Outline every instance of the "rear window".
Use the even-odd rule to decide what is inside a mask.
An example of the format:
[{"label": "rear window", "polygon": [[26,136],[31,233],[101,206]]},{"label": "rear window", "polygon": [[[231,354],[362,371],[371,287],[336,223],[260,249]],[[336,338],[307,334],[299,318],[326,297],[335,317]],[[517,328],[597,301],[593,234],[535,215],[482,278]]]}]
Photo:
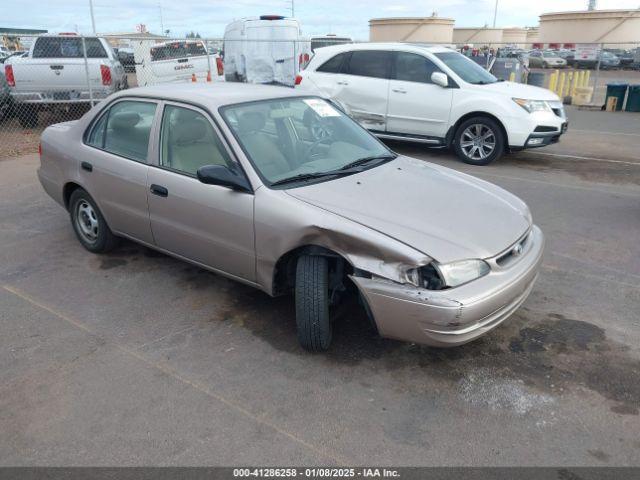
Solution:
[{"label": "rear window", "polygon": [[386,51],[353,51],[345,73],[353,75],[385,79],[389,78],[390,66],[390,52]]},{"label": "rear window", "polygon": [[208,55],[203,44],[199,42],[173,42],[171,43],[151,48],[151,55],[152,61],[168,60],[188,57],[203,56]]},{"label": "rear window", "polygon": [[[81,38],[73,37],[41,37],[36,40],[33,52],[33,58],[83,58],[83,47]],[[98,38],[85,38],[85,44],[88,58],[107,58],[107,53],[101,42]]]}]

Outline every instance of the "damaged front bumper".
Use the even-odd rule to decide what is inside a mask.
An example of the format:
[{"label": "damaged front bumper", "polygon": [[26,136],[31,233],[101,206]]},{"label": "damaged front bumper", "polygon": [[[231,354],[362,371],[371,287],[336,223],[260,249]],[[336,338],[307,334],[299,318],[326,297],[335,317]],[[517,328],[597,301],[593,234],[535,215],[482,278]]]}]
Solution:
[{"label": "damaged front bumper", "polygon": [[544,246],[544,237],[538,226],[534,226],[523,243],[523,251],[517,258],[501,266],[496,260],[506,253],[489,260],[492,270],[488,275],[458,287],[444,290],[429,290],[378,278],[351,277],[366,300],[381,336],[440,347],[458,346],[471,341],[493,329],[515,312],[526,299],[532,289],[541,263]]}]

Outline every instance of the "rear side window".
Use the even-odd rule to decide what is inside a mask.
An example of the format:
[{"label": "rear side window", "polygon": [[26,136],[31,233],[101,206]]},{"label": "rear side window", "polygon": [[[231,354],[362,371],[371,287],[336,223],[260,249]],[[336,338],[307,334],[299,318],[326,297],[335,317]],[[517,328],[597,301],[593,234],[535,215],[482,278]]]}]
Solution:
[{"label": "rear side window", "polygon": [[168,60],[188,57],[203,56],[207,55],[204,45],[200,42],[173,42],[168,44],[158,46],[151,48],[151,55],[152,61]]},{"label": "rear side window", "polygon": [[150,132],[156,108],[156,103],[135,101],[123,101],[115,104],[95,123],[87,139],[87,144],[107,151],[114,154],[142,162],[146,162],[148,149]]},{"label": "rear side window", "polygon": [[432,83],[431,78],[432,73],[441,71],[432,61],[420,55],[406,52],[396,52],[394,66],[395,66],[394,79],[404,81],[427,83]]},{"label": "rear side window", "polygon": [[[34,58],[83,58],[83,47],[81,38],[73,37],[42,37],[37,39],[34,46],[33,55]],[[107,53],[102,44],[98,38],[85,38],[85,44],[88,58],[107,58]]]},{"label": "rear side window", "polygon": [[347,53],[342,53],[335,56],[330,59],[320,66],[317,70],[318,72],[329,73],[340,73],[344,62],[347,57],[351,52],[345,52]]},{"label": "rear side window", "polygon": [[345,72],[352,75],[363,76],[367,77],[388,79],[389,77],[391,52],[385,51],[354,51],[349,59],[347,68]]}]

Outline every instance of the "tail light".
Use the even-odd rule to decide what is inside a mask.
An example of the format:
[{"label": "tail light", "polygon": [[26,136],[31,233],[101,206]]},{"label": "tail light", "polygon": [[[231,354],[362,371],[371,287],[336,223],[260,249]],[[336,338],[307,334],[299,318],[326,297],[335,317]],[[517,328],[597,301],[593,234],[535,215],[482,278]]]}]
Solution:
[{"label": "tail light", "polygon": [[112,84],[112,80],[111,71],[109,67],[105,65],[101,65],[100,68],[102,83],[102,85],[108,86]]},{"label": "tail light", "polygon": [[295,80],[295,85],[300,85],[302,81],[303,77],[300,75],[296,75]]},{"label": "tail light", "polygon": [[218,76],[222,76],[224,73],[223,61],[222,58],[218,57],[217,59],[216,57],[216,62],[217,72]]},{"label": "tail light", "polygon": [[6,65],[5,68],[5,74],[6,80],[9,86],[11,87],[15,87],[15,79],[13,70],[12,65]]},{"label": "tail light", "polygon": [[41,143],[39,143],[38,148],[38,152],[39,156],[42,156],[42,147]]}]

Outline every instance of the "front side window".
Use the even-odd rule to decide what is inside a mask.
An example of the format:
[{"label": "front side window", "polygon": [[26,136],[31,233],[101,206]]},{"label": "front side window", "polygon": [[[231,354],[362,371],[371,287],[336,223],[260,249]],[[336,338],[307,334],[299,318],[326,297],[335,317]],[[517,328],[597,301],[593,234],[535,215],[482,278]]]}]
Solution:
[{"label": "front side window", "polygon": [[488,84],[497,82],[497,79],[493,75],[473,61],[458,52],[442,52],[433,54],[454,72],[463,80],[468,83],[481,85],[484,84]]},{"label": "front side window", "polygon": [[255,168],[268,186],[280,185],[295,186],[299,181],[303,183],[335,179],[341,175],[355,173],[354,168],[372,168],[395,157],[385,146],[345,114],[323,99],[302,97],[260,101],[223,107],[220,112]]},{"label": "front side window", "polygon": [[87,140],[88,144],[95,146],[111,153],[141,162],[146,162],[147,157],[150,133],[156,109],[156,104],[151,102],[133,101],[121,101],[112,106],[95,124]]},{"label": "front side window", "polygon": [[395,55],[395,60],[394,64],[395,68],[395,79],[405,81],[425,83],[432,83],[431,78],[432,73],[441,71],[433,62],[421,55],[405,52],[397,52]]},{"label": "front side window", "polygon": [[354,51],[349,59],[346,73],[353,75],[385,79],[389,78],[390,56],[392,52],[384,51]]},{"label": "front side window", "polygon": [[232,168],[232,161],[210,122],[203,114],[191,109],[169,105],[165,107],[162,123],[161,136],[161,153],[160,164],[166,168],[190,175],[195,176],[199,168],[206,165],[220,165]]}]

